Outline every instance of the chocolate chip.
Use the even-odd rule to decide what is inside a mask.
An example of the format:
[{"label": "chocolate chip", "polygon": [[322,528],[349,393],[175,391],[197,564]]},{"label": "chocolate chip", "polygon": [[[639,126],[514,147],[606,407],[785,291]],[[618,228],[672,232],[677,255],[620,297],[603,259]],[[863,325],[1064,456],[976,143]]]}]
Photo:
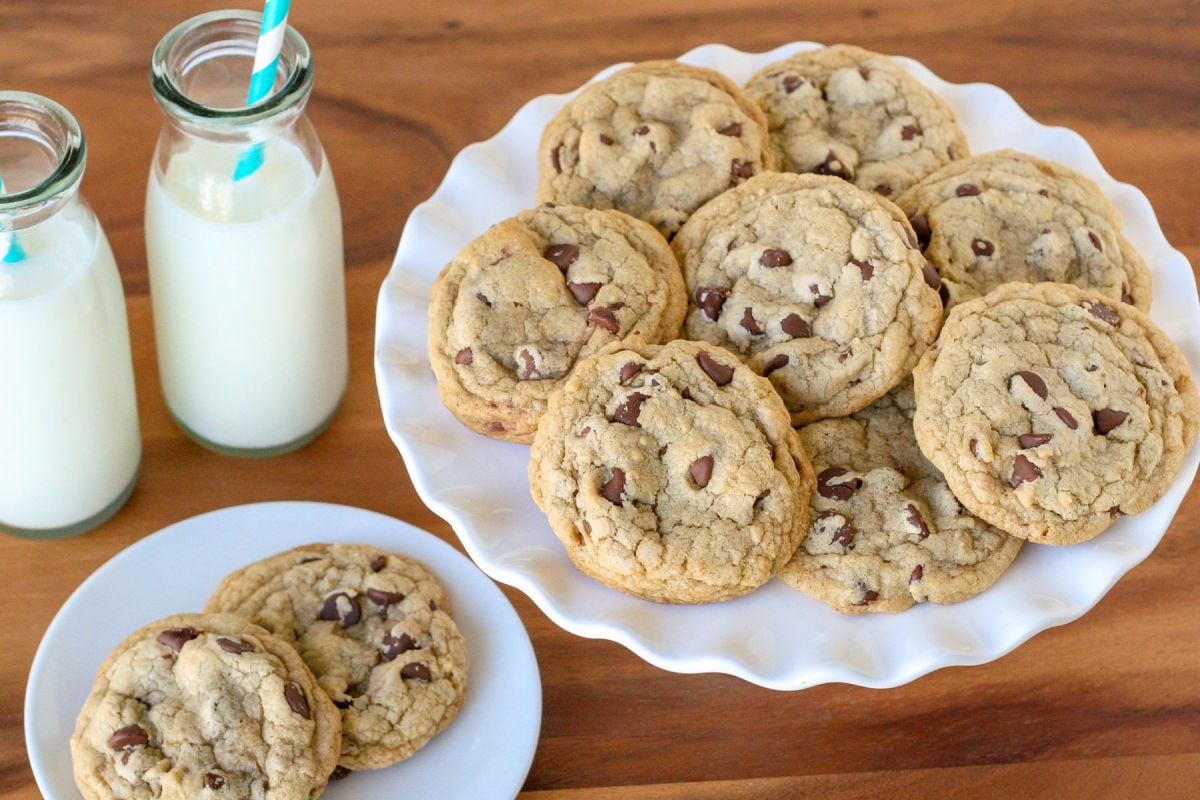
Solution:
[{"label": "chocolate chip", "polygon": [[689,474],[693,482],[697,488],[705,488],[711,479],[714,463],[714,458],[710,455],[705,455],[695,460],[689,467]]},{"label": "chocolate chip", "polygon": [[919,126],[910,123],[905,125],[901,130],[901,137],[903,141],[910,141],[923,132]]},{"label": "chocolate chip", "polygon": [[643,365],[635,362],[626,362],[621,368],[619,372],[619,380],[622,385],[626,384],[628,381],[641,372]]},{"label": "chocolate chip", "polygon": [[791,94],[798,88],[806,82],[806,80],[800,77],[793,75],[786,75],[781,82],[783,88],[787,94]]},{"label": "chocolate chip", "polygon": [[978,440],[974,438],[971,438],[968,444],[969,449],[972,454],[976,459],[980,458],[977,448]]},{"label": "chocolate chip", "polygon": [[971,247],[974,254],[978,256],[991,256],[994,252],[994,245],[989,241],[977,238],[972,241]]},{"label": "chocolate chip", "polygon": [[353,701],[349,699],[343,699],[339,700],[333,700],[335,707],[336,707],[342,710],[348,709],[353,705]]},{"label": "chocolate chip", "polygon": [[710,320],[716,321],[728,294],[728,289],[717,287],[698,287],[695,296],[697,305]]},{"label": "chocolate chip", "polygon": [[1087,301],[1083,303],[1083,307],[1094,316],[1111,325],[1116,326],[1120,324],[1120,318],[1115,310],[1109,306],[1102,303]]},{"label": "chocolate chip", "polygon": [[611,137],[604,133],[600,133],[598,137],[600,142],[607,146],[613,145],[614,141]]},{"label": "chocolate chip", "polygon": [[189,626],[164,630],[155,638],[157,642],[166,646],[178,654],[185,643],[199,637],[199,632],[194,628]]},{"label": "chocolate chip", "polygon": [[861,478],[855,477],[849,480],[837,480],[843,476],[850,474],[848,469],[834,466],[825,469],[817,477],[817,489],[819,494],[828,499],[843,501],[849,500],[863,484]]},{"label": "chocolate chip", "polygon": [[337,765],[330,774],[329,779],[330,782],[337,781],[343,779],[352,773],[350,769],[341,765]]},{"label": "chocolate chip", "polygon": [[[1046,399],[1048,395],[1048,389],[1043,379],[1036,373],[1029,371],[1019,371],[1012,376],[1013,379],[1019,377],[1042,399]],[[1012,389],[1012,379],[1010,379],[1010,392]]]},{"label": "chocolate chip", "polygon": [[891,187],[885,184],[877,184],[872,191],[885,197],[890,197],[893,191]]},{"label": "chocolate chip", "polygon": [[1072,430],[1076,430],[1078,427],[1078,423],[1074,416],[1067,410],[1061,407],[1055,407],[1053,410],[1063,423]]},{"label": "chocolate chip", "polygon": [[566,273],[570,266],[578,259],[580,252],[579,246],[572,244],[557,244],[549,246],[542,255],[548,260],[556,264],[562,273]]},{"label": "chocolate chip", "polygon": [[597,282],[568,282],[567,287],[579,305],[585,306],[593,300],[601,287],[601,284]]},{"label": "chocolate chip", "polygon": [[1014,459],[1013,471],[1009,482],[1011,486],[1015,488],[1024,483],[1033,481],[1043,476],[1043,474],[1037,466],[1022,454],[1017,454]]},{"label": "chocolate chip", "polygon": [[370,563],[370,567],[372,571],[377,573],[383,569],[387,563],[386,555],[379,555],[372,559]]},{"label": "chocolate chip", "polygon": [[293,682],[287,682],[284,688],[284,697],[292,711],[306,719],[311,719],[311,713],[308,701],[299,685]]},{"label": "chocolate chip", "polygon": [[928,245],[931,239],[932,232],[926,215],[921,212],[910,217],[910,223],[922,248]]},{"label": "chocolate chip", "polygon": [[399,672],[403,678],[421,680],[427,682],[432,680],[429,668],[424,664],[417,662],[412,662],[404,665]]},{"label": "chocolate chip", "polygon": [[473,353],[472,348],[468,347],[458,351],[455,357],[455,362],[460,365],[469,366],[473,364]]},{"label": "chocolate chip", "polygon": [[859,66],[858,71],[863,80],[868,80],[870,75],[870,71],[867,67],[863,66]]},{"label": "chocolate chip", "polygon": [[753,164],[746,163],[739,159],[734,159],[731,163],[731,176],[733,184],[736,185],[754,176],[755,173]]},{"label": "chocolate chip", "polygon": [[735,137],[740,136],[742,129],[740,123],[735,122],[729,124],[717,131],[721,135]]},{"label": "chocolate chip", "polygon": [[810,284],[808,288],[814,295],[813,303],[818,308],[825,306],[833,299],[832,295],[823,295],[818,284]]},{"label": "chocolate chip", "polygon": [[1089,230],[1088,233],[1089,240],[1095,249],[1102,252],[1103,248],[1101,240],[1095,232]]},{"label": "chocolate chip", "polygon": [[[846,521],[832,534],[831,543],[839,543],[844,547],[848,547],[853,543],[855,532],[852,526]],[[814,525],[819,521],[838,516],[840,516],[837,511],[828,510],[818,515],[814,521]]]},{"label": "chocolate chip", "polygon": [[810,327],[806,321],[796,313],[792,313],[785,317],[781,322],[781,328],[783,332],[794,338],[808,338],[811,334]]},{"label": "chocolate chip", "polygon": [[374,588],[367,588],[366,595],[371,602],[385,610],[388,606],[401,603],[404,599],[405,595],[399,592],[395,592]]},{"label": "chocolate chip", "polygon": [[838,354],[837,359],[840,363],[844,363],[853,353],[852,347],[847,347],[846,349]]},{"label": "chocolate chip", "polygon": [[862,598],[859,601],[854,603],[855,606],[865,606],[878,599],[878,592],[867,588],[860,584],[860,588],[863,592]]},{"label": "chocolate chip", "polygon": [[734,371],[733,367],[722,364],[713,359],[707,351],[701,351],[696,358],[703,371],[710,377],[717,386],[724,386],[730,383],[733,377]]},{"label": "chocolate chip", "polygon": [[958,197],[974,196],[981,194],[981,189],[976,185],[972,183],[964,183],[957,186],[955,192]]},{"label": "chocolate chip", "polygon": [[239,655],[248,652],[254,651],[254,646],[248,643],[238,640],[223,637],[218,639],[217,643],[221,650],[230,654]]},{"label": "chocolate chip", "polygon": [[625,472],[621,468],[613,467],[611,471],[611,476],[601,487],[601,494],[608,500],[615,505],[623,505],[622,496],[624,492],[626,479]]},{"label": "chocolate chip", "polygon": [[557,173],[561,174],[562,170],[560,154],[561,154],[562,146],[561,144],[551,150],[551,157],[552,165]]},{"label": "chocolate chip", "polygon": [[931,262],[926,260],[922,269],[922,274],[925,281],[929,287],[935,290],[940,290],[942,287],[942,282],[938,271]]},{"label": "chocolate chip", "polygon": [[518,379],[525,380],[539,379],[542,377],[537,367],[535,357],[529,349],[523,348],[517,354],[521,362],[518,369]]},{"label": "chocolate chip", "polygon": [[1100,435],[1106,435],[1111,431],[1122,424],[1129,416],[1128,412],[1120,411],[1109,408],[1105,408],[1093,412],[1094,432]]},{"label": "chocolate chip", "polygon": [[121,750],[147,744],[150,740],[147,732],[137,725],[129,725],[113,732],[110,736],[107,743],[112,750]]},{"label": "chocolate chip", "polygon": [[786,366],[789,362],[789,355],[782,353],[777,354],[764,366],[762,374],[765,378],[777,370]]},{"label": "chocolate chip", "polygon": [[397,637],[389,635],[384,637],[381,644],[381,653],[383,658],[387,661],[393,661],[399,654],[418,648],[417,642],[412,637],[405,633]]},{"label": "chocolate chip", "polygon": [[633,392],[626,397],[625,401],[615,408],[611,421],[640,428],[639,417],[643,402],[648,399],[648,395],[638,392]]},{"label": "chocolate chip", "polygon": [[771,248],[766,250],[759,256],[759,262],[762,266],[770,268],[786,267],[792,264],[793,260],[788,252],[781,249]]},{"label": "chocolate chip", "polygon": [[358,623],[361,618],[361,610],[356,598],[344,591],[332,593],[326,597],[319,615],[319,619],[329,621],[338,621],[344,630]]},{"label": "chocolate chip", "polygon": [[748,332],[753,335],[763,334],[763,330],[753,315],[752,308],[748,307],[744,309],[744,314],[739,324]]},{"label": "chocolate chip", "polygon": [[1022,434],[1018,436],[1018,440],[1019,446],[1023,449],[1029,449],[1038,447],[1052,440],[1053,436],[1050,434],[1037,434],[1032,433],[1028,434]]},{"label": "chocolate chip", "polygon": [[1123,286],[1121,293],[1121,297],[1122,301],[1128,304],[1133,304],[1133,299],[1129,292],[1128,288]]},{"label": "chocolate chip", "polygon": [[586,320],[589,324],[593,324],[610,332],[616,334],[620,332],[620,324],[615,315],[612,306],[599,306],[589,310]]},{"label": "chocolate chip", "polygon": [[637,136],[643,136],[649,134],[650,130],[649,126],[645,125],[641,125],[633,130],[633,134]]},{"label": "chocolate chip", "polygon": [[211,790],[218,790],[224,787],[226,778],[216,773],[209,772],[204,774],[203,779],[203,783],[205,787]]},{"label": "chocolate chip", "polygon": [[917,565],[912,571],[909,579],[909,583],[913,583],[918,581],[923,578],[923,565]]},{"label": "chocolate chip", "polygon": [[914,504],[909,503],[905,509],[908,511],[907,522],[918,529],[920,539],[926,538],[930,535],[930,531],[925,521],[917,508]]},{"label": "chocolate chip", "polygon": [[870,280],[875,272],[875,266],[867,262],[851,258],[851,263],[852,263],[859,267],[864,281]]},{"label": "chocolate chip", "polygon": [[490,299],[481,292],[477,292],[475,296],[478,300],[485,304],[486,306],[491,307],[492,303]]},{"label": "chocolate chip", "polygon": [[755,500],[755,504],[756,506],[769,497],[771,493],[771,489],[766,489],[757,496]]},{"label": "chocolate chip", "polygon": [[815,166],[813,170],[816,174],[836,176],[845,180],[851,180],[852,174],[833,152],[829,152],[824,160],[819,164]]}]

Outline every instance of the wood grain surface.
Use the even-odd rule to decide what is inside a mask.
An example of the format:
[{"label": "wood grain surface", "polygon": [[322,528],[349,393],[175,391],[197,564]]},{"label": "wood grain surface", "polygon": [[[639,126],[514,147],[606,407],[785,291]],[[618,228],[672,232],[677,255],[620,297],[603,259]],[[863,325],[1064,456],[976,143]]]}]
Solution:
[{"label": "wood grain surface", "polygon": [[[481,2],[407,2],[403,0],[294,0],[291,20],[313,46],[317,78],[310,111],[338,179],[346,234],[351,373],[345,404],[327,433],[299,453],[257,462],[214,455],[191,443],[169,419],[157,382],[141,213],[147,171],[161,119],[147,84],[150,52],[177,21],[224,4],[175,0],[0,0],[0,88],[41,92],[71,108],[85,130],[91,153],[83,189],[111,238],[127,292],[144,447],[142,478],[128,505],[112,521],[85,536],[53,544],[0,538],[0,798],[37,798],[21,729],[28,668],[42,634],[64,600],[91,572],[124,547],[175,521],[212,509],[254,501],[303,499],[363,506],[423,527],[459,546],[449,527],[422,505],[382,424],[372,368],[375,300],[409,211],[434,191],[456,151],[493,134],[532,96],[573,89],[610,63],[676,56],[708,41],[760,52],[793,40],[845,42],[917,59],[948,81],[998,83],[1041,123],[1071,127],[1087,138],[1110,174],[1145,191],[1170,242],[1200,264],[1200,2],[1178,0],[953,2],[716,0]],[[1193,489],[1158,549],[1080,620],[1045,632],[991,664],[941,670],[897,689],[873,690],[838,684],[782,694],[723,675],[678,675],[655,669],[615,643],[583,639],[562,631],[519,592],[505,588],[532,636],[545,688],[541,739],[522,797],[530,800],[999,797],[1196,798],[1200,784],[1200,493]]]}]

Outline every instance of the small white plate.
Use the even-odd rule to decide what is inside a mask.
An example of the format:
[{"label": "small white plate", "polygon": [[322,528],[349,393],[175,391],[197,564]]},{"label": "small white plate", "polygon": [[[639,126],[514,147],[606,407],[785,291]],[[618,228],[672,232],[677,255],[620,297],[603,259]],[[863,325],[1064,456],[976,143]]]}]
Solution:
[{"label": "small white plate", "polygon": [[[1167,494],[1145,514],[1121,520],[1093,541],[1064,548],[1027,545],[997,585],[971,600],[951,606],[922,605],[898,615],[842,616],[776,581],[732,602],[696,607],[658,605],[621,594],[586,577],[574,567],[529,494],[527,479],[528,448],[482,437],[461,426],[441,404],[426,353],[430,288],[438,272],[462,247],[492,224],[535,204],[536,150],[543,127],[572,95],[543,95],[526,104],[493,139],[468,146],[455,158],[437,192],[410,214],[378,302],[375,364],[385,424],[423,501],[452,525],[471,557],[493,578],[521,589],[556,623],[572,633],[620,642],[654,665],[678,672],[723,672],[775,689],[796,689],[834,680],[872,687],[897,686],[941,667],[983,663],[1000,657],[1042,630],[1076,619],[1095,605],[1121,576],[1145,558],[1160,541],[1196,473],[1200,447],[1193,448]],[[909,58],[893,59],[949,102],[958,115],[974,154],[1010,147],[1068,165],[1094,179],[1125,216],[1124,232],[1149,263],[1154,281],[1152,316],[1183,350],[1193,373],[1200,376],[1200,304],[1191,268],[1184,256],[1168,244],[1143,193],[1108,176],[1087,143],[1074,131],[1037,124],[1005,91],[988,84],[950,84]],[[758,54],[747,54],[722,45],[705,45],[679,57],[684,62],[716,69],[741,84],[762,67],[817,44],[803,41]],[[624,65],[613,65],[596,77],[606,76]]]},{"label": "small white plate", "polygon": [[279,502],[245,505],[213,511],[174,524],[121,551],[79,586],[49,625],[33,661],[25,698],[25,734],[31,767],[46,800],[81,800],[74,782],[68,742],[101,660],[130,632],[170,614],[199,611],[221,579],[235,569],[291,547],[314,542],[360,543],[407,555],[425,564],[446,588],[469,654],[468,697],[453,723],[408,760],[382,770],[356,772],[330,785],[322,797],[331,800],[390,800],[398,796],[463,800],[516,797],[528,772],[540,733],[541,689],[537,663],[527,632],[505,595],[467,559],[439,538],[391,517],[353,507],[307,502]]}]

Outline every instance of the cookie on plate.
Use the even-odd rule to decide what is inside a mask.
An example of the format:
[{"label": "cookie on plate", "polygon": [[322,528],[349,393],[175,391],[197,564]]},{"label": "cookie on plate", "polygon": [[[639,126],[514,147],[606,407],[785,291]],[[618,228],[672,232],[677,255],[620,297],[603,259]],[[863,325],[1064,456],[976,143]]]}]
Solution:
[{"label": "cookie on plate", "polygon": [[938,342],[924,354],[914,373],[917,408],[913,425],[921,450],[943,473],[954,494],[973,514],[1022,539],[1050,544],[1068,544],[1093,538],[1119,517],[1143,512],[1168,489],[1200,429],[1200,401],[1186,361],[1171,340],[1141,311],[1098,292],[1058,283],[1009,283],[951,310]]},{"label": "cookie on plate", "polygon": [[587,85],[563,107],[544,129],[537,156],[539,170],[538,201],[618,209],[651,223],[669,238],[699,204],[753,175],[776,166],[768,145],[766,120],[762,112],[735,83],[717,71],[669,60],[641,62]]},{"label": "cookie on plate", "polygon": [[807,527],[807,501],[814,485],[811,467],[778,395],[731,352],[708,344],[677,340],[661,346],[633,343],[612,347],[582,362],[561,389],[553,395],[532,447],[529,471],[532,493],[574,563],[587,575],[627,593],[657,602],[706,604],[751,592],[778,572],[794,552]]},{"label": "cookie on plate", "polygon": [[293,648],[282,639],[238,616],[222,614],[182,614],[161,619],[128,636],[111,652],[99,668],[93,688],[80,713],[70,744],[76,783],[85,800],[222,797],[273,800],[307,800],[320,795],[337,763],[341,738],[339,713]]},{"label": "cookie on plate", "polygon": [[339,766],[352,770],[383,768],[409,757],[449,724],[466,698],[468,662],[464,641],[451,615],[449,598],[434,576],[420,562],[366,545],[313,543],[261,560],[227,576],[209,599],[205,611],[237,613],[276,633],[294,646],[340,712],[343,734]]},{"label": "cookie on plate", "polygon": [[843,613],[901,612],[922,601],[943,604],[960,602],[989,588],[1014,560],[1024,541],[975,518],[959,504],[940,472],[919,452],[912,426],[915,403],[910,379],[876,402],[851,416],[820,421],[799,429],[799,435],[817,473],[817,489],[811,500],[811,521],[808,534],[780,576],[789,585]]},{"label": "cookie on plate", "polygon": [[1121,232],[1121,214],[1091,179],[1065,166],[1012,150],[1001,150],[956,161],[930,175],[895,200],[911,220],[926,257],[939,269],[947,296],[947,307],[983,294],[1001,284],[1012,281],[1068,283],[1100,291],[1111,300],[1127,303],[1148,311],[1151,300],[1151,277],[1143,259]]},{"label": "cookie on plate", "polygon": [[893,198],[930,172],[969,153],[967,141],[950,106],[889,57],[853,46],[839,44],[801,52],[761,69],[745,86],[746,93],[764,109],[768,120],[771,145],[785,171],[836,175],[866,190]]},{"label": "cookie on plate", "polygon": [[486,436],[529,444],[550,392],[567,376],[577,360],[638,331],[650,342],[675,338],[687,305],[679,266],[665,239],[650,225],[618,211],[543,205],[497,223],[465,247],[439,274],[432,289],[427,349],[442,401],[463,424]]},{"label": "cookie on plate", "polygon": [[903,213],[892,202],[833,177],[808,174],[764,173],[708,202],[694,213],[671,243],[681,263],[690,303],[683,330],[687,338],[719,344],[740,354],[756,372],[768,377],[787,405],[795,425],[847,414],[865,407],[907,377],[920,354],[935,340],[943,318],[938,277],[915,246],[915,238]]}]

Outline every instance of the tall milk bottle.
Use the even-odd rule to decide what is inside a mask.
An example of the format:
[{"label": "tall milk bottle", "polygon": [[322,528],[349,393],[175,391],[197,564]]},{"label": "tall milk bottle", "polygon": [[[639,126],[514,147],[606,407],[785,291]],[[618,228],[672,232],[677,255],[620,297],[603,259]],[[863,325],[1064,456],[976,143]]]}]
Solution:
[{"label": "tall milk bottle", "polygon": [[106,521],[126,502],[137,480],[142,452],[124,294],[117,266],[101,225],[78,191],[86,165],[86,143],[76,120],[62,106],[36,94],[0,91],[0,531],[27,538],[52,539],[80,534]]},{"label": "tall milk bottle", "polygon": [[[344,271],[340,208],[334,181],[319,140],[303,110],[314,82],[308,45],[294,29],[286,28],[273,94],[247,108],[246,101],[261,16],[252,12],[218,11],[189,19],[167,34],[154,51],[151,76],[154,97],[167,115],[148,180],[145,214],[145,234],[160,380],[167,405],[176,422],[196,441],[217,452],[246,456],[268,456],[299,449],[320,434],[334,417],[346,387],[348,366]],[[257,151],[262,164],[245,175],[238,167]]]}]

